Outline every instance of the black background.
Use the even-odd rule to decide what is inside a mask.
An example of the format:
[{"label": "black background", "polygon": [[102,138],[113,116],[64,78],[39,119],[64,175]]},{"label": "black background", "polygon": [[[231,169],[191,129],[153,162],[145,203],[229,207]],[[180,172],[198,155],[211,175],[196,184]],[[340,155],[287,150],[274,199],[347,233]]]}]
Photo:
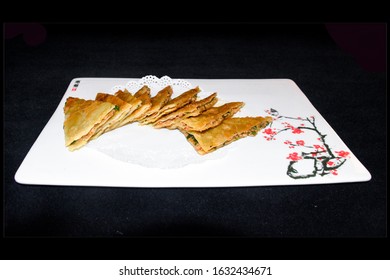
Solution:
[{"label": "black background", "polygon": [[[166,255],[172,246],[184,243],[186,247],[179,247],[183,257],[190,257],[195,251],[203,250],[209,259],[221,254],[221,250],[240,249],[262,257],[275,258],[294,258],[306,244],[312,247],[304,252],[304,258],[321,258],[322,252],[329,251],[332,258],[359,257],[362,249],[380,251],[382,238],[386,237],[386,73],[380,70],[370,71],[364,68],[352,54],[345,51],[332,39],[324,24],[188,24],[44,24],[46,35],[42,43],[33,46],[24,40],[22,35],[5,40],[4,151],[4,243],[26,246],[22,254],[28,259],[43,250],[42,244],[49,245],[45,256],[61,257],[61,251],[77,250],[77,258],[112,258],[106,251],[131,257],[147,258],[151,249],[157,258]],[[14,180],[14,174],[32,145],[55,110],[71,80],[76,77],[141,77],[149,74],[179,78],[240,78],[257,79],[288,78],[294,80],[314,105],[358,158],[372,174],[372,180],[368,182],[327,185],[221,188],[104,188],[68,186],[37,186],[19,185]],[[134,250],[135,244],[140,244],[150,251]],[[99,248],[97,254],[91,254],[90,247]],[[17,252],[9,252],[11,257],[18,258]],[[268,250],[271,243],[277,250]],[[248,255],[234,255],[243,259]]]}]

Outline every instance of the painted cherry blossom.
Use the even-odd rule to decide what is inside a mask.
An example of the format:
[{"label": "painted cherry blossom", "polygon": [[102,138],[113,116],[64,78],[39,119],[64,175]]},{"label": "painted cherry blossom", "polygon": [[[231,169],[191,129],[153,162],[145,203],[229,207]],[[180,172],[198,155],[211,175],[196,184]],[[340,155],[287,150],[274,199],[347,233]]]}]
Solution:
[{"label": "painted cherry blossom", "polygon": [[290,153],[288,157],[287,158],[287,159],[291,159],[293,161],[297,161],[302,159],[302,157],[297,154],[299,153],[295,152],[294,153]]},{"label": "painted cherry blossom", "polygon": [[[290,139],[286,139],[283,143],[287,145],[291,149],[298,148],[305,151],[289,153],[286,159],[290,160],[287,169],[287,175],[294,179],[303,179],[318,176],[323,176],[331,174],[335,176],[339,175],[338,170],[346,161],[350,156],[350,152],[341,150],[332,152],[332,150],[326,142],[326,134],[322,134],[318,129],[313,115],[305,118],[299,116],[297,117],[283,116],[276,110],[271,108],[264,111],[273,117],[274,121],[270,126],[262,131],[265,137],[268,141],[277,139],[274,137],[283,132],[289,132],[293,135],[295,135],[293,138],[299,137],[298,135],[304,135],[309,132],[314,133],[319,136],[314,139],[319,143],[309,143],[303,139],[292,141]],[[276,128],[271,126],[276,123],[279,123],[283,128]],[[298,121],[299,121],[298,126],[293,123]]]},{"label": "painted cherry blossom", "polygon": [[274,128],[267,128],[263,130],[262,133],[265,134],[264,137],[267,141],[272,140],[276,140],[275,135],[278,133],[276,129]]},{"label": "painted cherry blossom", "polygon": [[350,153],[346,151],[335,151],[336,155],[337,153],[339,157],[345,158],[349,158]]},{"label": "painted cherry blossom", "polygon": [[292,133],[295,134],[300,134],[305,132],[299,128],[292,128]]},{"label": "painted cherry blossom", "polygon": [[304,140],[297,140],[296,143],[297,145],[304,146],[305,143]]},{"label": "painted cherry blossom", "polygon": [[329,161],[328,160],[327,165],[332,166],[334,165],[334,162],[333,161]]}]

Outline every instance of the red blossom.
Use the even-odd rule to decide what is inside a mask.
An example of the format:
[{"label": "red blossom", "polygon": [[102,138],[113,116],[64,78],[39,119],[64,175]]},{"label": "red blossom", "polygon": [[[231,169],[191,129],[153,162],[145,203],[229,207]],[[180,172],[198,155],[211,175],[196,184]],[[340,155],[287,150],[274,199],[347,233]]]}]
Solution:
[{"label": "red blossom", "polygon": [[351,154],[349,152],[341,150],[342,151],[335,151],[335,153],[336,153],[341,157],[345,158],[349,156]]},{"label": "red blossom", "polygon": [[290,153],[288,157],[286,158],[288,159],[292,159],[290,160],[297,161],[303,159],[301,158],[303,157],[299,156],[297,152],[293,152],[295,153]]},{"label": "red blossom", "polygon": [[292,133],[295,134],[299,134],[304,133],[304,131],[298,128],[291,127],[293,128],[290,129],[292,129]]},{"label": "red blossom", "polygon": [[268,129],[264,129],[263,132],[264,133],[269,135],[273,135],[274,133],[274,131],[270,128],[266,128]]},{"label": "red blossom", "polygon": [[333,161],[329,161],[328,160],[327,165],[332,166],[334,165],[334,162]]},{"label": "red blossom", "polygon": [[332,171],[331,169],[331,173],[334,175],[338,175],[337,169],[333,169]]},{"label": "red blossom", "polygon": [[298,140],[297,139],[296,144],[299,145],[303,146],[305,144],[304,140]]},{"label": "red blossom", "polygon": [[283,142],[285,143],[283,144],[289,144],[287,145],[292,144],[292,142],[288,140],[287,140]]},{"label": "red blossom", "polygon": [[317,150],[323,150],[324,152],[325,148],[321,145],[313,145],[313,147]]}]

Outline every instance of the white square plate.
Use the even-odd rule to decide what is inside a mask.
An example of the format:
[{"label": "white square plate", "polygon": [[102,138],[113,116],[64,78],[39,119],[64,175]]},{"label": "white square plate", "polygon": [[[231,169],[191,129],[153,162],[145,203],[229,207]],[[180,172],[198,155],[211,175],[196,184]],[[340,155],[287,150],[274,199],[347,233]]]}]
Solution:
[{"label": "white square plate", "polygon": [[[64,145],[63,123],[64,119],[63,107],[67,98],[73,96],[93,100],[98,92],[111,92],[112,88],[139,79],[107,78],[77,78],[72,80],[58,107],[30,150],[15,175],[15,180],[22,184],[92,186],[123,187],[220,187],[319,184],[368,181],[372,178],[368,171],[353,154],[293,81],[288,79],[186,79],[191,85],[198,86],[205,92],[217,92],[219,99],[226,101],[242,101],[246,104],[236,116],[260,116],[271,115],[274,119],[272,125],[259,132],[257,136],[243,138],[206,156],[199,156],[181,133],[164,129],[159,130],[133,124],[118,129],[100,136],[103,140],[110,141],[108,137],[129,135],[129,141],[133,139],[138,150],[147,149],[158,141],[153,133],[158,133],[161,140],[173,145],[160,152],[151,153],[149,160],[155,164],[144,164],[134,157],[134,161],[125,161],[93,148],[92,142],[79,150],[70,153]],[[192,158],[201,159],[176,166],[164,166],[166,159],[163,155],[171,153],[180,159],[180,155],[174,147],[188,147],[188,152]],[[118,153],[125,152],[119,143],[111,143],[111,147],[117,147]]]}]

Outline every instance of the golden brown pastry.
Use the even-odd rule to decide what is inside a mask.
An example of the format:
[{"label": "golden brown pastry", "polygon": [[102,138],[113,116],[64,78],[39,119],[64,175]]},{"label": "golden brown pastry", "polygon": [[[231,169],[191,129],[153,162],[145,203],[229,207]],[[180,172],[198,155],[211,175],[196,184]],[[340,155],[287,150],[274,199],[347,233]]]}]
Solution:
[{"label": "golden brown pastry", "polygon": [[132,106],[132,109],[130,113],[126,115],[126,116],[118,125],[118,127],[126,124],[131,122],[132,119],[129,117],[142,106],[142,100],[134,96],[126,89],[124,91],[120,90],[115,93],[115,96],[128,103]]},{"label": "golden brown pastry", "polygon": [[161,90],[153,97],[151,99],[152,104],[149,110],[145,113],[143,118],[139,118],[138,120],[141,124],[143,120],[152,115],[156,113],[164,106],[168,103],[173,93],[173,90],[171,86],[167,86]]},{"label": "golden brown pastry", "polygon": [[125,118],[130,114],[137,108],[130,104],[124,101],[116,96],[104,93],[98,93],[95,99],[95,100],[109,102],[115,105],[115,112],[111,119],[103,126],[97,131],[93,137],[93,139],[97,138],[98,137],[102,134],[109,131],[114,129],[120,127],[123,120]]},{"label": "golden brown pastry", "polygon": [[146,85],[143,86],[133,95],[138,98],[146,94],[149,95],[150,98],[150,91],[151,91],[149,87]]},{"label": "golden brown pastry", "polygon": [[173,112],[162,117],[156,121],[153,125],[156,128],[164,128],[175,129],[176,127],[175,123],[186,118],[197,116],[208,109],[215,105],[218,100],[217,93],[214,93],[209,96],[205,98],[195,102],[189,104]]},{"label": "golden brown pastry", "polygon": [[258,132],[260,130],[272,122],[272,118],[268,116],[266,117],[253,117],[231,118],[226,119],[219,125],[202,132],[197,132],[193,131],[191,132],[181,131],[199,154],[203,155],[212,152],[219,148],[227,145],[239,139],[249,136],[255,136]]},{"label": "golden brown pastry", "polygon": [[65,118],[63,127],[65,136],[65,144],[71,152],[72,151],[78,149],[88,143],[95,132],[107,122],[113,115],[115,111],[115,105],[111,103],[94,100],[86,100],[73,97],[68,97],[64,107]]},{"label": "golden brown pastry", "polygon": [[133,95],[142,101],[142,105],[132,114],[130,118],[130,122],[133,122],[143,118],[148,110],[151,108],[152,104],[150,92],[150,88],[146,86],[143,86],[143,87]]},{"label": "golden brown pastry", "polygon": [[128,103],[134,107],[135,107],[139,106],[142,102],[137,98],[130,93],[127,89],[123,90],[118,90],[114,95],[119,98]]},{"label": "golden brown pastry", "polygon": [[148,124],[153,123],[159,119],[161,117],[175,111],[184,106],[195,101],[198,93],[202,90],[198,87],[191,89],[183,93],[169,101],[168,103],[155,113],[146,118],[141,122],[144,124]]},{"label": "golden brown pastry", "polygon": [[152,97],[150,88],[145,85],[133,95],[125,89],[117,92],[113,95],[105,93],[98,93],[95,100],[89,100],[73,97],[67,99],[64,108],[65,119],[64,123],[65,145],[71,151],[78,149],[102,134],[123,125],[137,121],[143,124],[152,124],[156,128],[179,129],[200,155],[207,154],[242,138],[255,135],[272,121],[271,117],[233,117],[245,104],[241,102],[230,102],[218,107],[212,107],[218,102],[217,93],[212,94],[205,98],[197,101],[197,95],[201,91],[199,87],[192,88],[172,99],[173,90],[171,86],[167,86]]},{"label": "golden brown pastry", "polygon": [[203,131],[216,126],[220,124],[223,120],[233,116],[236,113],[244,106],[244,102],[230,102],[218,107],[213,107],[209,109],[201,114],[195,117],[186,118],[177,123],[177,127],[181,130],[188,131]]},{"label": "golden brown pastry", "polygon": [[152,105],[150,93],[150,88],[146,85],[139,89],[132,97],[131,93],[126,90],[123,92],[118,92],[118,97],[126,101],[127,100],[131,98],[132,99],[133,97],[141,101],[141,105],[131,114],[123,120],[122,124],[120,125],[123,125],[134,122],[144,117],[145,113],[149,110]]}]

